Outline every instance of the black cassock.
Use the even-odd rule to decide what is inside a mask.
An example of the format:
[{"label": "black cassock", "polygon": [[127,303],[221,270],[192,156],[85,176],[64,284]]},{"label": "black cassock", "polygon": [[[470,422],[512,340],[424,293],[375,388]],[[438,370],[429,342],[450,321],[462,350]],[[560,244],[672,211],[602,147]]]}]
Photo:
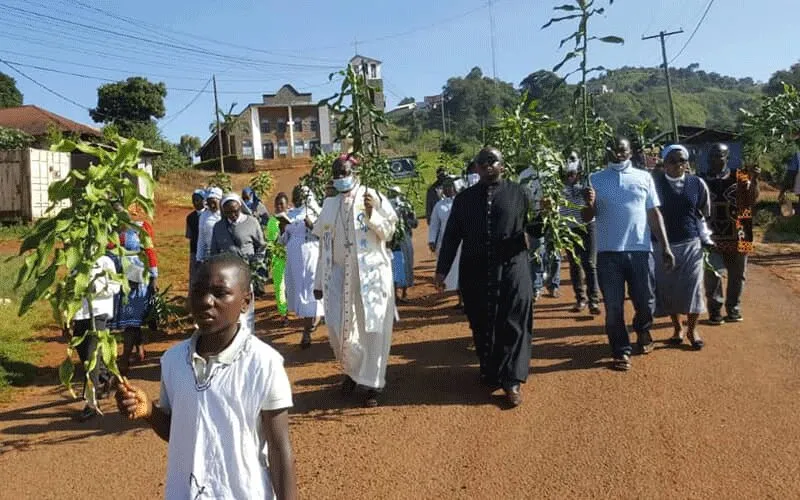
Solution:
[{"label": "black cassock", "polygon": [[480,183],[465,190],[455,198],[447,224],[437,266],[437,273],[447,275],[455,258],[459,245],[462,244],[459,272],[459,284],[481,367],[481,375],[489,381],[507,384],[527,381],[531,354],[532,300],[532,285],[524,230],[527,222],[528,201],[521,185],[508,181],[502,180],[492,185]]}]

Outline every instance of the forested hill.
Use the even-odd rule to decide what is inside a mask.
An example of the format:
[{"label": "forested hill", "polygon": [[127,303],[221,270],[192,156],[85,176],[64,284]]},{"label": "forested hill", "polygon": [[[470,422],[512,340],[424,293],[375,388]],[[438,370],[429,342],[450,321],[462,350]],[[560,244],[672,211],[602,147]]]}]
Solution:
[{"label": "forested hill", "polygon": [[[680,124],[734,130],[740,115],[740,108],[755,109],[758,97],[762,96],[762,85],[754,82],[752,78],[737,78],[699,70],[695,64],[670,71],[678,121]],[[617,127],[631,121],[646,119],[654,120],[663,130],[669,129],[669,111],[665,78],[662,68],[640,68],[624,67],[609,71],[604,75],[590,81],[590,92],[602,92],[594,98],[597,114],[607,119],[613,126]],[[608,92],[603,93],[603,85]]]}]

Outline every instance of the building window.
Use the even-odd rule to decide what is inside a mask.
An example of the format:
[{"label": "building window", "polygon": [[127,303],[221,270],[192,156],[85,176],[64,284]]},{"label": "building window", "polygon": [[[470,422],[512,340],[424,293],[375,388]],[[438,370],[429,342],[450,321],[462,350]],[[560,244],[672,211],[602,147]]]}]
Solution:
[{"label": "building window", "polygon": [[241,143],[242,145],[242,156],[252,158],[254,154],[252,142],[250,139],[243,139]]},{"label": "building window", "polygon": [[303,130],[303,123],[302,118],[296,118],[298,117],[294,118],[294,132],[302,132]]},{"label": "building window", "polygon": [[286,122],[284,119],[281,118],[277,120],[277,129],[278,133],[282,133],[280,134],[286,133],[287,129]]},{"label": "building window", "polygon": [[309,127],[311,131],[316,133],[319,132],[319,124],[317,120],[312,118],[309,122]]},{"label": "building window", "polygon": [[286,140],[282,139],[278,141],[278,150],[279,156],[284,157],[288,156],[288,143]]},{"label": "building window", "polygon": [[376,79],[377,77],[377,65],[373,63],[371,64],[370,65],[370,78]]},{"label": "building window", "polygon": [[294,141],[294,153],[297,154],[303,154],[304,150],[304,141],[301,139],[299,139]]},{"label": "building window", "polygon": [[261,133],[263,134],[267,134],[271,132],[271,122],[267,119],[263,119],[261,122]]}]

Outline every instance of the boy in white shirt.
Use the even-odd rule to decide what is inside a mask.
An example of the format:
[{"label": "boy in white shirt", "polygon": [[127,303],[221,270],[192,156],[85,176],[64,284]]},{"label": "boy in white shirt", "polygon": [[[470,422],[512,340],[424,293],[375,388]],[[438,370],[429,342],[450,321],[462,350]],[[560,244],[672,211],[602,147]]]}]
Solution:
[{"label": "boy in white shirt", "polygon": [[[295,470],[288,426],[288,408],[292,407],[291,388],[280,354],[251,334],[248,328],[240,327],[240,317],[249,307],[251,273],[246,262],[230,254],[214,256],[200,265],[190,291],[190,309],[198,328],[193,336],[168,350],[161,358],[161,393],[158,405],[153,404],[144,392],[123,381],[117,393],[117,402],[121,413],[148,421],[158,435],[168,443],[168,456],[165,498],[264,498],[293,499],[297,496]],[[176,425],[171,425],[174,416]]]},{"label": "boy in white shirt", "polygon": [[[92,329],[92,316],[94,316],[95,331],[107,330],[114,313],[114,296],[120,291],[121,285],[108,277],[116,275],[116,268],[112,259],[105,255],[98,259],[92,267],[93,291],[95,296],[92,300],[92,310],[90,314],[88,299],[84,299],[82,307],[75,315],[72,330],[65,332],[65,336],[68,341],[74,336],[80,338]],[[103,363],[102,358],[98,355],[95,368],[89,375],[90,385],[84,380],[84,397],[86,405],[82,412],[74,418],[79,421],[85,421],[101,414],[98,405],[98,391],[101,400],[108,395],[113,377],[108,371]],[[97,348],[97,337],[92,335],[86,335],[83,341],[75,347],[81,361],[86,367]]]}]

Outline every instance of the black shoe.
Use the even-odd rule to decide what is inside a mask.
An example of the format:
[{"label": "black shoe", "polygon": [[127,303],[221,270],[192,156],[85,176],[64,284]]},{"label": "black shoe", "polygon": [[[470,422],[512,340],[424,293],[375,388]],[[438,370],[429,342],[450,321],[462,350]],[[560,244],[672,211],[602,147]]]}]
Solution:
[{"label": "black shoe", "polygon": [[589,310],[592,315],[600,315],[602,312],[600,307],[596,304],[590,304],[589,306]]},{"label": "black shoe", "polygon": [[374,408],[380,405],[378,399],[380,395],[380,391],[373,389],[368,390],[364,404],[365,407],[370,408]]},{"label": "black shoe", "polygon": [[742,322],[743,318],[741,314],[737,312],[733,312],[735,313],[730,313],[725,317],[724,321],[729,323],[733,323]]},{"label": "black shoe", "polygon": [[717,313],[711,313],[709,317],[708,324],[715,326],[719,326],[724,324],[725,320],[719,312],[715,312]]},{"label": "black shoe", "polygon": [[578,301],[575,305],[571,310],[571,312],[576,313],[578,313],[586,309],[587,305],[585,301]]},{"label": "black shoe", "polygon": [[353,379],[346,375],[344,381],[342,382],[341,391],[343,396],[347,396],[353,393],[357,386],[357,383]]}]

